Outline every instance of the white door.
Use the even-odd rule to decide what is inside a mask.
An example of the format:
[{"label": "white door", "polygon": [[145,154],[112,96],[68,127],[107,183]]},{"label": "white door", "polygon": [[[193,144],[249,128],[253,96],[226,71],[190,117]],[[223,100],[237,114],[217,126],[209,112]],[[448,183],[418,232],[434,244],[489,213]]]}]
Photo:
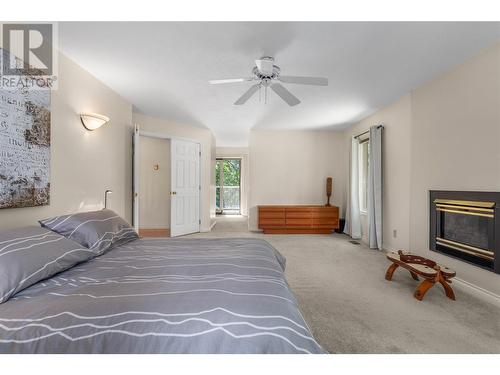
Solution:
[{"label": "white door", "polygon": [[200,210],[199,206],[200,198],[200,144],[192,142],[172,139],[171,144],[171,227],[170,229],[172,237],[198,232],[200,229]]},{"label": "white door", "polygon": [[140,157],[139,153],[140,149],[140,142],[139,126],[135,125],[133,137],[133,226],[137,233],[139,232],[139,179],[140,173],[139,169]]}]

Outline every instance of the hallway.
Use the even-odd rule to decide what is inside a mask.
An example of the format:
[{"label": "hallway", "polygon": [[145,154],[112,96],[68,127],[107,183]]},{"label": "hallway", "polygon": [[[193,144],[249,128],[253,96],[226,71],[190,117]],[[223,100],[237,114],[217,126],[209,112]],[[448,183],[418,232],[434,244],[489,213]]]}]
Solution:
[{"label": "hallway", "polygon": [[240,215],[218,215],[216,218],[216,223],[211,232],[217,233],[236,232],[248,232],[248,217]]}]

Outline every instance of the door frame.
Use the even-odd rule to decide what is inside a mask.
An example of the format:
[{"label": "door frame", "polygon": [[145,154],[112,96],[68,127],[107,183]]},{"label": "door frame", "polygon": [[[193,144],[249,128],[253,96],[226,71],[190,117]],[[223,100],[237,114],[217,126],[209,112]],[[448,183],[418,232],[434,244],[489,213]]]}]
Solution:
[{"label": "door frame", "polygon": [[[140,139],[141,136],[153,138],[172,140],[178,140],[192,142],[198,144],[200,148],[199,161],[199,180],[200,184],[199,205],[200,209],[198,210],[199,214],[199,218],[200,225],[198,234],[201,230],[201,218],[203,198],[202,195],[202,189],[203,185],[202,180],[202,145],[200,141],[188,138],[173,136],[167,133],[159,133],[140,130],[140,124],[134,124],[133,145],[133,178],[132,195],[133,221],[132,225],[138,234],[139,228],[139,201],[138,192],[140,185],[140,177],[138,172],[139,168],[139,158],[136,159],[136,152],[140,153],[140,146],[135,145],[135,140],[136,136]],[[170,160],[170,166],[172,169],[172,160]]]},{"label": "door frame", "polygon": [[[223,164],[225,160],[238,160],[239,162],[239,207],[238,214],[241,215],[241,200],[242,196],[241,192],[242,186],[242,166],[243,158],[241,157],[235,157],[224,156],[220,157],[216,157],[216,162],[218,161],[222,161],[222,167],[220,173],[220,178],[219,176],[221,183],[222,183],[221,188],[223,188],[224,184],[224,173]],[[222,202],[221,207],[221,215],[224,215],[223,201],[224,203],[223,197],[222,190],[220,192],[220,202]]]}]

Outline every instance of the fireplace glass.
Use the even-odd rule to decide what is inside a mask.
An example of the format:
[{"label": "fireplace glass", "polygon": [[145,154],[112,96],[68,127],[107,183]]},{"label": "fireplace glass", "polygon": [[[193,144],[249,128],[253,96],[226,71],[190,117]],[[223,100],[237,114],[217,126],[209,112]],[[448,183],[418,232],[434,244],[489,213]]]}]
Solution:
[{"label": "fireplace glass", "polygon": [[490,218],[486,217],[458,214],[459,213],[441,212],[441,237],[445,239],[488,250],[489,248],[489,238],[488,231]]}]

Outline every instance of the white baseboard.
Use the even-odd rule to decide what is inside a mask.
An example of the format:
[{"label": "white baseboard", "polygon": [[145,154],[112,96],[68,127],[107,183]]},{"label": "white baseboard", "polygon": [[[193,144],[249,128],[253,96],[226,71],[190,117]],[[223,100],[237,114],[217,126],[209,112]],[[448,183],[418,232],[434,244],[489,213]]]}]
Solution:
[{"label": "white baseboard", "polygon": [[480,287],[467,281],[457,277],[456,277],[451,280],[456,282],[462,288],[473,292],[483,297],[490,302],[500,307],[500,295],[497,294]]}]

